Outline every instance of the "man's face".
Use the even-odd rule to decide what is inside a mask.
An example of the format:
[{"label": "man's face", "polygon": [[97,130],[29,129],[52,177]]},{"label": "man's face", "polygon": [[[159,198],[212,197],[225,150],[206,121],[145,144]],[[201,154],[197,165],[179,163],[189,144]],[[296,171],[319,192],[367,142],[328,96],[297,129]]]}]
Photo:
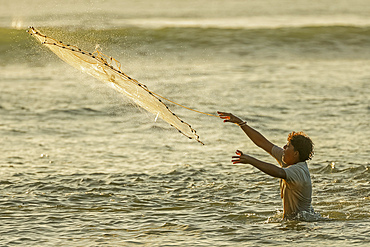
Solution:
[{"label": "man's face", "polygon": [[299,161],[298,157],[299,155],[298,151],[295,151],[294,146],[289,142],[284,146],[283,150],[284,148],[282,159],[284,163],[288,165],[292,165],[298,162]]}]

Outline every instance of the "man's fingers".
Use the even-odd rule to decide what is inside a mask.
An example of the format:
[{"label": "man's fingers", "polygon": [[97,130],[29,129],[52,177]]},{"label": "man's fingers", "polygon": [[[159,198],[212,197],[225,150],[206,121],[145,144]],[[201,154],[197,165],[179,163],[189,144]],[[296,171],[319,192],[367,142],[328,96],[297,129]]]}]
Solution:
[{"label": "man's fingers", "polygon": [[223,115],[228,113],[224,112],[217,111],[218,114]]},{"label": "man's fingers", "polygon": [[226,119],[224,118],[229,119],[230,119],[230,113],[222,112],[218,112],[220,111],[216,112],[220,115],[220,118]]},{"label": "man's fingers", "polygon": [[240,163],[241,163],[241,156],[232,156],[232,162],[233,164]]}]

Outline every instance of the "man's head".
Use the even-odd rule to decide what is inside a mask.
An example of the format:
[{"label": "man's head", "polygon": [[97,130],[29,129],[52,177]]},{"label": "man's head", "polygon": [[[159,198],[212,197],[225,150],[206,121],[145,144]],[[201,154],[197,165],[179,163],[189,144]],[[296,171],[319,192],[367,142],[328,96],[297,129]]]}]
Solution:
[{"label": "man's head", "polygon": [[284,147],[284,154],[285,158],[284,162],[289,165],[299,162],[301,162],[312,159],[313,153],[314,155],[313,147],[314,145],[311,139],[303,132],[291,132],[288,137],[287,140],[288,140],[288,144]]}]

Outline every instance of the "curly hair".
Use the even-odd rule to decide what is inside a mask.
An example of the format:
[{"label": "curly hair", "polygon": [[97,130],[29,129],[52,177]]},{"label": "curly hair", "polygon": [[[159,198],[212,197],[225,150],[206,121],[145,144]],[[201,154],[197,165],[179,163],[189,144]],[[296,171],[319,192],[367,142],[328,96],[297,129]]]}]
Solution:
[{"label": "curly hair", "polygon": [[295,151],[298,151],[299,153],[300,162],[306,161],[307,160],[311,160],[314,154],[314,145],[311,139],[303,132],[294,132],[294,131],[289,134],[287,141],[293,145]]}]

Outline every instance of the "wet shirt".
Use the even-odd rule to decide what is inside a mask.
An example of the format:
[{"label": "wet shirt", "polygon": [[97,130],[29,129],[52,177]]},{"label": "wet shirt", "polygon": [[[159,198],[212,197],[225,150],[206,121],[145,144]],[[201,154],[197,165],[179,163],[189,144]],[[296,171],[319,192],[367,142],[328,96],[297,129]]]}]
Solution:
[{"label": "wet shirt", "polygon": [[281,179],[280,184],[281,193],[281,197],[283,202],[284,214],[284,218],[291,218],[295,216],[300,212],[305,211],[309,212],[313,211],[311,204],[312,196],[312,187],[310,175],[308,167],[306,162],[300,162],[290,166],[286,167],[285,163],[282,160],[283,153],[283,149],[279,147],[274,146],[271,153],[276,159],[286,172],[286,179]]}]

